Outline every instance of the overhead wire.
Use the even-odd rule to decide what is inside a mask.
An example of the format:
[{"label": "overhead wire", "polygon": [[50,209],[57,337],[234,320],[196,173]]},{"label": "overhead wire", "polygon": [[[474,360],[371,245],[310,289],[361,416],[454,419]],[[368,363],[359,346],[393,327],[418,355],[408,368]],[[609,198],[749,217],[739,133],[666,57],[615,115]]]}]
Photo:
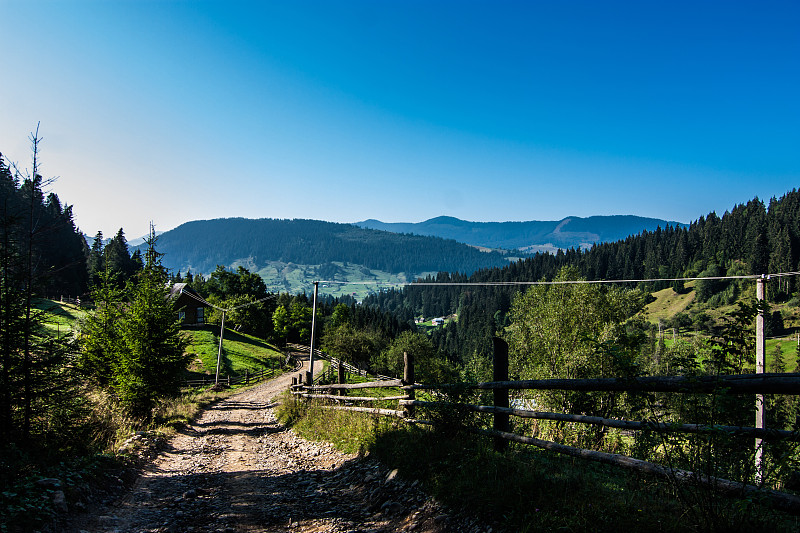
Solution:
[{"label": "overhead wire", "polygon": [[[315,283],[346,285],[383,285],[393,287],[420,287],[439,286],[443,287],[452,286],[476,286],[499,287],[523,286],[560,285],[603,284],[642,283],[711,280],[757,279],[762,278],[766,279],[793,276],[800,276],[800,272],[793,271],[772,274],[700,277],[665,278],[656,278],[609,280],[575,280],[553,281],[509,281],[487,282],[406,282],[400,283],[369,281],[358,281],[320,280]],[[187,291],[181,291],[182,294],[186,294],[192,298],[208,306],[223,312],[228,312],[260,303],[277,296],[271,294],[253,302],[249,302],[229,308],[223,308],[209,302],[200,296]]]},{"label": "overhead wire", "polygon": [[664,282],[708,280],[721,280],[752,279],[793,276],[800,276],[800,272],[787,272],[774,274],[758,275],[713,276],[705,277],[657,278],[606,280],[575,280],[553,281],[508,281],[486,282],[406,282],[400,283],[369,281],[355,282],[332,280],[319,280],[318,283],[346,285],[375,285],[400,286],[406,287],[411,286],[523,286],[546,285],[593,284],[649,283],[658,282]]}]

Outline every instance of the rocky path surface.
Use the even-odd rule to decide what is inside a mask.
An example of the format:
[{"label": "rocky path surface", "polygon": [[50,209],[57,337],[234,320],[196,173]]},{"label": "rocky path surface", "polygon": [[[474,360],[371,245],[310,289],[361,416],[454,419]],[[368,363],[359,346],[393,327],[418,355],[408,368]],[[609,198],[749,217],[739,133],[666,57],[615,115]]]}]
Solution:
[{"label": "rocky path surface", "polygon": [[197,421],[170,440],[164,451],[146,467],[129,492],[122,492],[115,502],[75,519],[65,530],[75,532],[290,532],[366,533],[405,531],[428,532],[480,532],[492,530],[463,517],[455,517],[425,495],[413,481],[403,480],[373,460],[342,454],[326,443],[305,441],[276,422],[274,414],[275,398],[288,387],[292,376],[285,375],[224,400],[205,411]]}]

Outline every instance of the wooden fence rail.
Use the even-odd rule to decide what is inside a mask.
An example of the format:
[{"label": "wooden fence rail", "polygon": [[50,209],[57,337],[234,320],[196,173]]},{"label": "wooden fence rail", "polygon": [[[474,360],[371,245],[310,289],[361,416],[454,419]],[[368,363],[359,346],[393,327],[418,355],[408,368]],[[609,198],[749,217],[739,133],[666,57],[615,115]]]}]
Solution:
[{"label": "wooden fence rail", "polygon": [[[220,378],[220,382],[228,386],[255,383],[273,377],[277,370],[273,368],[263,369],[263,368],[258,371],[254,372],[247,370],[243,374],[225,376]],[[182,380],[183,387],[202,387],[206,385],[215,385],[215,376],[209,376],[201,379],[187,380]]]},{"label": "wooden fence rail", "polygon": [[548,379],[540,380],[498,381],[475,383],[436,384],[416,384],[405,387],[410,390],[561,390],[592,392],[659,392],[682,393],[712,393],[720,391],[735,394],[773,394],[800,395],[800,373],[764,373],[755,374],[708,376],[661,376],[625,378],[573,379]]},{"label": "wooden fence rail", "polygon": [[[398,401],[398,410],[346,405],[326,405],[331,409],[356,411],[404,418],[410,422],[432,423],[428,421],[414,419],[414,408],[455,408],[490,414],[493,418],[493,429],[475,429],[471,431],[494,438],[494,449],[502,452],[509,441],[532,445],[554,452],[615,465],[668,478],[678,483],[692,483],[712,487],[727,495],[742,497],[756,496],[776,508],[800,515],[800,497],[756,486],[671,468],[626,456],[578,448],[510,432],[510,417],[564,421],[630,430],[698,434],[729,434],[768,440],[783,440],[800,443],[800,432],[750,427],[620,420],[577,414],[555,413],[513,408],[509,407],[509,390],[563,390],[593,392],[630,392],[758,394],[800,395],[800,374],[776,374],[701,376],[671,376],[609,379],[561,379],[508,381],[508,346],[502,339],[494,338],[494,381],[479,383],[423,384],[415,383],[413,357],[406,353],[404,378],[355,384],[337,383],[324,385],[305,383],[299,378],[293,388],[293,394],[310,399],[315,398],[337,403],[350,402]],[[465,403],[420,401],[415,398],[415,391],[451,391],[456,390],[492,390],[494,398],[492,407]],[[347,390],[394,387],[406,392],[405,396],[392,396],[381,398],[346,396]]]},{"label": "wooden fence rail", "polygon": [[[319,349],[314,349],[314,354],[315,358],[326,360],[330,363],[331,367],[337,369],[341,367],[351,374],[366,377],[371,377],[377,380],[394,380],[395,378],[378,374],[369,373],[366,369],[361,369],[340,359],[333,357]],[[286,345],[294,350],[306,353],[310,353],[310,347],[293,343]]]},{"label": "wooden fence rail", "polygon": [[795,431],[737,426],[669,423],[648,420],[636,421],[610,419],[594,416],[547,412],[460,403],[418,401],[401,398],[399,404],[405,406],[417,406],[437,408],[453,406],[462,408],[477,412],[492,414],[505,414],[522,418],[560,421],[581,423],[627,430],[645,430],[668,433],[711,434],[725,433],[731,435],[737,435],[768,440],[785,440],[795,442],[800,442],[800,433]]}]

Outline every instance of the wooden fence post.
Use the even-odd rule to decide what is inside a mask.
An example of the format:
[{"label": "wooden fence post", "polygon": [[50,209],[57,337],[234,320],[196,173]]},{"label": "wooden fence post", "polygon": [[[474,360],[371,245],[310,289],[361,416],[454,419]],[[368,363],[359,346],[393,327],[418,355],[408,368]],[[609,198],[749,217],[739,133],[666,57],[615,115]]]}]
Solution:
[{"label": "wooden fence post", "polygon": [[245,374],[245,384],[248,385],[249,383],[249,371],[250,370],[246,369]]},{"label": "wooden fence post", "polygon": [[[762,274],[762,277],[756,279],[756,297],[759,304],[758,313],[756,317],[756,366],[755,370],[756,374],[763,374],[765,370],[765,323],[764,304],[766,293],[766,282],[769,278]],[[762,478],[764,470],[763,463],[763,443],[762,439],[755,439],[755,469],[756,479],[760,482]],[[756,416],[755,427],[760,429],[766,427],[766,415],[763,393],[756,395]]]},{"label": "wooden fence post", "polygon": [[[337,366],[337,383],[342,384],[346,382],[346,379],[344,366],[340,360]],[[339,389],[338,394],[343,396],[347,392],[343,389]]]},{"label": "wooden fence post", "polygon": [[[409,385],[413,385],[415,381],[415,373],[413,356],[414,355],[404,351],[404,367],[403,384],[407,386]],[[415,410],[413,406],[406,405],[404,408],[406,418],[413,418]],[[415,392],[413,389],[406,392],[407,396],[409,400],[415,400]]]},{"label": "wooden fence post", "polygon": [[[508,345],[504,340],[497,337],[493,337],[493,381],[508,381]],[[495,413],[493,421],[493,429],[498,431],[509,432],[510,428],[508,414],[503,414]],[[508,389],[494,389],[494,406],[498,407],[509,408],[509,396]],[[494,450],[498,452],[504,452],[507,445],[507,441],[499,437],[494,437]]]}]

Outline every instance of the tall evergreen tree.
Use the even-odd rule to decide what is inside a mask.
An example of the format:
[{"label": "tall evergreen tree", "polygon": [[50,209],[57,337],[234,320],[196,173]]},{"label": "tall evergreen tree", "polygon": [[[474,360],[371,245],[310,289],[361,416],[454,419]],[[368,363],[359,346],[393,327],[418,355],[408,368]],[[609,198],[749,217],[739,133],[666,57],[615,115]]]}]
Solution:
[{"label": "tall evergreen tree", "polygon": [[[42,188],[47,182],[40,174],[39,147],[41,140],[37,133],[31,135],[32,169],[24,174],[4,161],[0,166],[0,266],[0,401],[0,443],[47,444],[48,438],[60,428],[66,428],[82,416],[75,411],[79,408],[72,358],[74,352],[69,339],[53,339],[42,325],[41,314],[35,306],[36,300],[54,280],[68,280],[64,273],[74,266],[85,273],[85,257],[73,262],[68,249],[58,247],[76,230],[71,222],[71,209],[64,208],[55,195],[49,195],[46,201]],[[59,442],[68,442],[66,436],[62,435]]]},{"label": "tall evergreen tree", "polygon": [[778,343],[773,350],[772,359],[769,367],[769,371],[775,373],[782,373],[786,371],[786,367],[781,347]]},{"label": "tall evergreen tree", "polygon": [[99,274],[105,270],[105,263],[103,253],[104,246],[103,243],[103,235],[102,231],[98,231],[94,238],[87,261],[87,268],[90,280],[93,284],[99,283]]},{"label": "tall evergreen tree", "polygon": [[144,267],[130,296],[130,301],[120,323],[120,348],[115,379],[115,386],[123,403],[132,414],[145,419],[149,419],[157,399],[161,396],[175,394],[179,389],[179,377],[190,359],[184,352],[186,341],[181,334],[178,316],[168,298],[167,273],[161,262],[161,255],[155,249],[156,237],[152,226],[147,242]]},{"label": "tall evergreen tree", "polygon": [[132,259],[124,233],[121,227],[115,236],[109,242],[105,247],[103,253],[104,262],[113,273],[117,274],[120,284],[132,278],[137,269],[136,262]]},{"label": "tall evergreen tree", "polygon": [[96,309],[86,317],[81,328],[81,335],[82,355],[81,362],[82,370],[99,385],[104,387],[113,385],[119,358],[119,349],[121,345],[120,328],[124,307],[124,297],[123,292],[114,281],[114,275],[107,266],[104,271],[99,274],[99,280],[92,290],[92,298]]}]

